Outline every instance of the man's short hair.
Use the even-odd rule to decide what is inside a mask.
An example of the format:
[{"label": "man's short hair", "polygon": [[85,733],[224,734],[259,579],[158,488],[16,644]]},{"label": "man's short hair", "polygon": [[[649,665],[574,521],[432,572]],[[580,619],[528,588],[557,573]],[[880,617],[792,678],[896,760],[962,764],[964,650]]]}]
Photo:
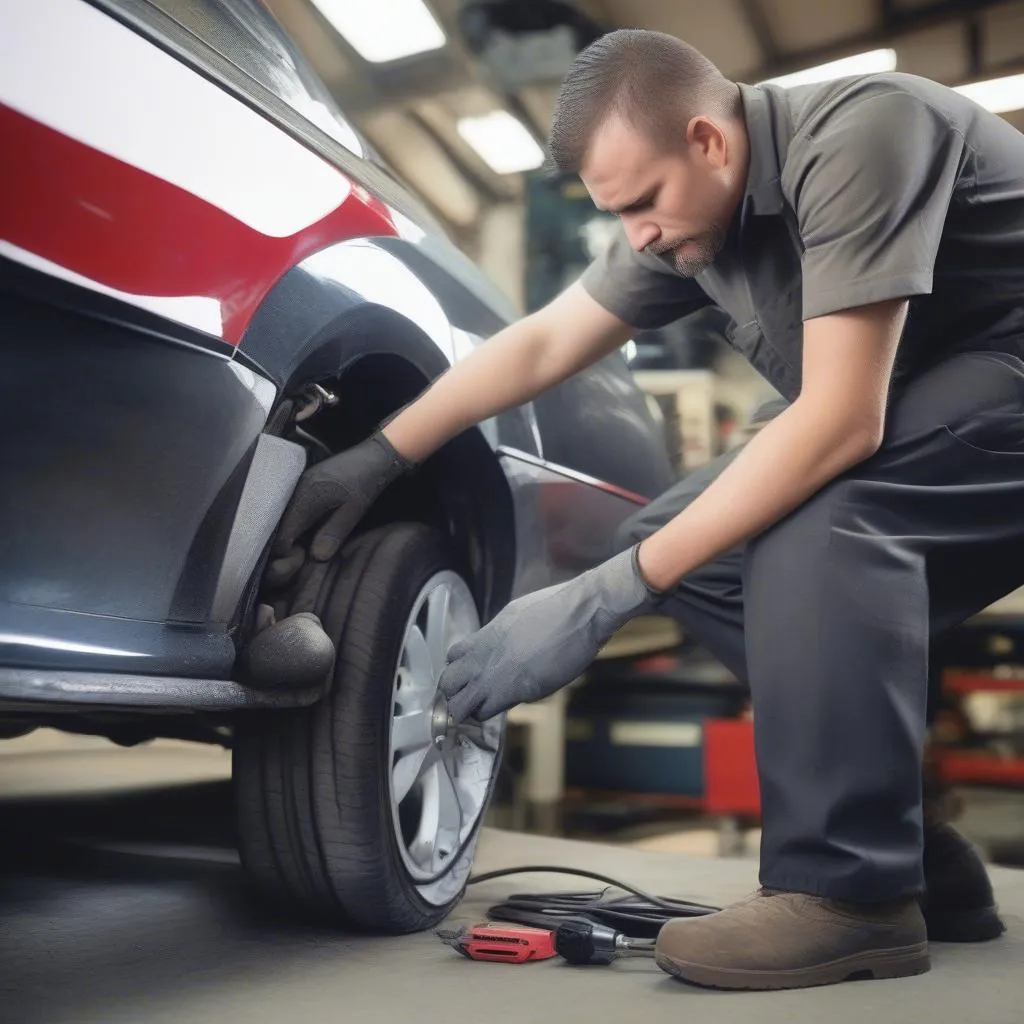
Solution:
[{"label": "man's short hair", "polygon": [[549,166],[552,171],[579,173],[594,135],[610,115],[617,114],[648,134],[658,145],[668,145],[682,136],[691,117],[701,114],[711,117],[733,116],[739,109],[739,90],[708,58],[684,41],[665,33],[625,28],[605,34],[578,54],[561,87],[549,135]]}]

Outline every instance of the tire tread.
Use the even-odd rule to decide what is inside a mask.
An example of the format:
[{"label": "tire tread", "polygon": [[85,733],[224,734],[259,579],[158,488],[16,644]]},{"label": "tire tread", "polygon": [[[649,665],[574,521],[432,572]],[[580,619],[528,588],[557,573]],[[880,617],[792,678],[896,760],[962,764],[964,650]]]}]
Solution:
[{"label": "tire tread", "polygon": [[372,930],[399,933],[422,930],[439,922],[461,898],[462,892],[442,907],[424,901],[407,875],[392,836],[387,757],[393,661],[412,601],[430,575],[453,565],[437,532],[419,524],[397,524],[370,531],[347,543],[333,564],[314,567],[303,576],[290,611],[315,610],[335,643],[337,653],[330,693],[314,707],[244,719],[237,732],[234,758],[239,842],[245,867],[260,888],[278,902],[312,918],[325,918]]}]

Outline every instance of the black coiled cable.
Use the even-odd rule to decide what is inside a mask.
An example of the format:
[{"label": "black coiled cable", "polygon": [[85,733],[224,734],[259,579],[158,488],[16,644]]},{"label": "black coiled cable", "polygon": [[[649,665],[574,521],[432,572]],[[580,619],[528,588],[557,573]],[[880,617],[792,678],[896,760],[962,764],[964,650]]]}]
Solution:
[{"label": "black coiled cable", "polygon": [[[474,876],[468,881],[470,885],[514,874],[529,873],[554,873],[580,876],[605,883],[609,888],[594,892],[563,892],[516,894],[489,908],[486,913],[489,918],[553,930],[566,921],[584,921],[607,925],[631,938],[655,938],[663,925],[670,919],[703,916],[716,912],[719,908],[685,900],[668,899],[652,895],[610,877],[583,870],[543,865],[502,869]],[[611,887],[631,894],[623,897],[608,898],[608,891]]]}]

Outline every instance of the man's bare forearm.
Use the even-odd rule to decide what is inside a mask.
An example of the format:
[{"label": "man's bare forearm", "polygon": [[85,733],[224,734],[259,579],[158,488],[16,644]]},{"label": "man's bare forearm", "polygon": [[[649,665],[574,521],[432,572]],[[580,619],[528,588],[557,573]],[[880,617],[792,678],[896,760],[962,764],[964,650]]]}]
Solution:
[{"label": "man's bare forearm", "polygon": [[639,553],[640,568],[647,581],[658,590],[667,590],[692,571],[766,530],[804,502],[827,483],[868,456],[877,448],[877,440],[866,431],[853,429],[824,410],[798,400],[752,438],[743,451],[695,501],[657,532],[642,541]]},{"label": "man's bare forearm", "polygon": [[661,530],[645,540],[640,550],[640,566],[649,583],[659,589],[667,589],[693,570],[764,531],[800,505],[831,480],[874,453],[882,443],[891,370],[908,308],[906,300],[889,300],[809,320],[805,323],[801,394],[792,405],[761,430],[713,484],[700,497]]},{"label": "man's bare forearm", "polygon": [[503,411],[521,405],[627,342],[632,330],[593,300],[579,284],[574,284],[544,308],[502,330],[439,378],[432,387],[384,428],[385,437],[399,453],[417,463],[462,431]]}]

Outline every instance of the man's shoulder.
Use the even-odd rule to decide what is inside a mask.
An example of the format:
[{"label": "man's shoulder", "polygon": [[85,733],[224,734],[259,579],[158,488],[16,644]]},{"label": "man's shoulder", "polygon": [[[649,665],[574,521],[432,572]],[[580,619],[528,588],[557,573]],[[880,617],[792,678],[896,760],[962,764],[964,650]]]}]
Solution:
[{"label": "man's shoulder", "polygon": [[983,120],[994,117],[949,87],[919,77],[900,73],[887,73],[839,80],[819,85],[775,91],[773,99],[785,113],[789,141],[780,160],[780,178],[784,194],[792,201],[812,167],[860,166],[880,181],[890,177],[895,189],[908,171],[967,148],[982,149],[994,131]]},{"label": "man's shoulder", "polygon": [[769,86],[774,102],[786,109],[794,143],[811,141],[832,125],[841,122],[845,125],[862,125],[867,130],[888,130],[887,117],[920,115],[934,117],[949,124],[950,130],[956,130],[969,102],[951,88],[925,78],[904,73],[893,72],[850,77],[786,89]]}]

